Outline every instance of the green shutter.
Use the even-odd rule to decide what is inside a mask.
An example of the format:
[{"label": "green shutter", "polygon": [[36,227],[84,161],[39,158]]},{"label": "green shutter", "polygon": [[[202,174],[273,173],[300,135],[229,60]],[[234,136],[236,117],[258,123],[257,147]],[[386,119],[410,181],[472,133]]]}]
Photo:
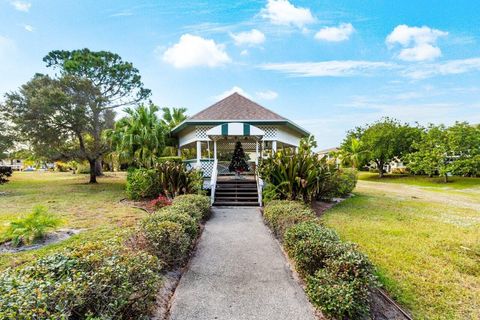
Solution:
[{"label": "green shutter", "polygon": [[222,136],[228,136],[228,123],[224,124],[222,124],[221,127],[221,132]]},{"label": "green shutter", "polygon": [[243,135],[245,136],[249,136],[250,134],[250,125],[245,123],[243,125]]}]

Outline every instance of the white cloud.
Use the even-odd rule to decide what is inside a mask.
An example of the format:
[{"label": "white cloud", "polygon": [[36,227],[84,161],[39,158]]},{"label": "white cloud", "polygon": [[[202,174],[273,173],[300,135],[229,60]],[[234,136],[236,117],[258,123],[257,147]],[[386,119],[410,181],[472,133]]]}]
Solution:
[{"label": "white cloud", "polygon": [[342,61],[305,62],[279,63],[266,64],[259,67],[265,70],[270,70],[285,73],[291,76],[304,77],[337,77],[367,74],[378,69],[391,69],[397,66],[393,64],[384,62],[364,61],[346,60]]},{"label": "white cloud", "polygon": [[278,93],[272,90],[264,90],[266,91],[262,91],[256,92],[256,96],[261,99],[266,100],[273,100],[277,98],[278,97]]},{"label": "white cloud", "polygon": [[25,25],[24,28],[25,30],[29,32],[33,32],[34,30],[33,26],[29,25]]},{"label": "white cloud", "polygon": [[315,39],[320,40],[334,42],[338,42],[348,40],[350,36],[355,30],[351,23],[343,23],[336,27],[325,27],[319,30],[315,35]]},{"label": "white cloud", "polygon": [[244,90],[241,87],[237,86],[233,86],[232,88],[225,91],[211,98],[216,101],[221,100],[234,93],[238,93],[250,99],[251,99],[251,96]]},{"label": "white cloud", "polygon": [[441,56],[441,51],[436,43],[439,37],[447,36],[448,32],[443,31],[425,26],[419,27],[410,27],[406,25],[399,25],[386,37],[386,42],[389,46],[393,46],[394,44],[398,44],[403,47],[398,56],[399,59],[407,61],[420,61],[433,60]]},{"label": "white cloud", "polygon": [[231,37],[234,41],[237,46],[247,45],[249,46],[262,44],[265,40],[265,34],[260,31],[256,29],[252,29],[251,31],[236,33],[238,34],[230,33]]},{"label": "white cloud", "polygon": [[11,1],[11,4],[16,10],[24,12],[28,12],[31,6],[31,3],[17,0],[15,1]]},{"label": "white cloud", "polygon": [[287,0],[268,0],[266,7],[262,9],[260,13],[263,18],[270,20],[271,23],[278,25],[286,25],[295,26],[299,28],[303,28],[307,24],[315,22],[315,18],[313,16],[309,8],[296,7]]},{"label": "white cloud", "polygon": [[249,53],[249,51],[245,49],[241,51],[240,54],[240,55],[245,56],[247,56]]},{"label": "white cloud", "polygon": [[232,62],[223,45],[215,43],[215,41],[211,39],[206,39],[199,36],[189,34],[185,34],[180,37],[180,41],[167,49],[163,54],[162,59],[166,62],[173,65],[176,68],[185,68],[199,66],[217,67]]},{"label": "white cloud", "polygon": [[444,61],[446,62],[436,63],[424,64],[420,66],[411,67],[407,67],[402,73],[403,75],[413,79],[423,79],[438,76],[467,73],[467,72],[480,71],[480,56],[475,58],[463,59]]}]

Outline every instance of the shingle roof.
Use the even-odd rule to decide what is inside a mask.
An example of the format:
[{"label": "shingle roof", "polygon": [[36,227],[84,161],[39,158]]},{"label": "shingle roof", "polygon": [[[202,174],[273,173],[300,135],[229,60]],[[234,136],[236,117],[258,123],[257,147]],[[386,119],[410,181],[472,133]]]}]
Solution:
[{"label": "shingle roof", "polygon": [[234,93],[191,117],[187,120],[288,120],[283,117],[265,108],[245,97],[235,92]]}]

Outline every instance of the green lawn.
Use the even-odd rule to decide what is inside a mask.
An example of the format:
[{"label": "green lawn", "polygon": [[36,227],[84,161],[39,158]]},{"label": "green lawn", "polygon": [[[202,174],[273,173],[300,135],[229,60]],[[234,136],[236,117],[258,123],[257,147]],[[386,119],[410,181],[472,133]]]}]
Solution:
[{"label": "green lawn", "polygon": [[480,179],[456,178],[446,186],[428,178],[420,177],[390,177],[380,180],[369,174],[363,174],[355,191],[356,196],[345,201],[327,212],[323,218],[326,224],[337,230],[343,239],[355,242],[371,259],[378,268],[381,281],[392,295],[403,305],[413,313],[415,319],[480,319]]},{"label": "green lawn", "polygon": [[11,220],[31,211],[35,205],[42,205],[48,208],[50,212],[57,214],[62,218],[61,228],[78,228],[84,230],[79,234],[58,244],[50,245],[38,250],[13,254],[0,254],[0,269],[34,259],[37,257],[70,245],[91,240],[101,240],[128,229],[137,220],[143,216],[144,212],[118,202],[125,197],[124,189],[125,185],[125,175],[121,173],[112,174],[108,172],[105,177],[100,178],[98,185],[89,185],[87,176],[68,173],[34,172],[15,172],[8,183],[0,186],[0,192],[7,192],[7,195],[0,195],[0,233],[7,228]]},{"label": "green lawn", "polygon": [[444,189],[453,189],[460,190],[470,188],[475,188],[480,186],[480,178],[451,177],[448,177],[449,182],[445,183],[443,177],[434,177],[430,178],[427,176],[401,175],[393,175],[386,174],[383,178],[379,178],[378,173],[364,172],[359,172],[359,180],[378,182],[393,183],[407,184],[407,185],[428,187]]}]

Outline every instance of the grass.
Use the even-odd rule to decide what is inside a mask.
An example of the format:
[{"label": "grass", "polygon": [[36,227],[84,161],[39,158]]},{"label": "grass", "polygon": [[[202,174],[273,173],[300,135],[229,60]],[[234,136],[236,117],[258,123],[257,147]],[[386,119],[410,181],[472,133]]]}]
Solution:
[{"label": "grass", "polygon": [[[342,238],[359,244],[361,250],[367,254],[378,268],[378,273],[381,281],[394,298],[411,311],[415,319],[480,319],[480,179],[456,178],[446,189],[434,180],[422,177],[403,177],[387,178],[380,180],[370,175],[363,174],[355,191],[356,196],[345,201],[327,212],[323,217],[325,223],[338,231]],[[437,192],[435,188],[441,188],[441,192]]]},{"label": "grass", "polygon": [[480,186],[480,178],[458,177],[457,176],[448,178],[449,182],[445,183],[443,177],[435,177],[407,175],[393,174],[387,174],[382,178],[379,177],[378,173],[364,172],[359,172],[359,180],[376,182],[393,183],[405,184],[415,186],[427,187],[444,189],[463,190],[461,189],[475,188]]},{"label": "grass", "polygon": [[7,195],[0,195],[0,234],[9,227],[10,221],[26,216],[37,205],[41,205],[62,219],[62,228],[68,228],[83,229],[80,233],[62,242],[46,246],[40,249],[26,252],[0,254],[0,270],[10,266],[14,266],[34,259],[65,247],[82,243],[90,240],[95,241],[108,238],[131,227],[137,220],[144,216],[145,212],[120,203],[119,200],[124,199],[125,175],[121,173],[107,173],[105,177],[100,178],[98,185],[89,185],[87,175],[74,175],[70,173],[30,172],[15,172],[8,183],[0,186],[0,193],[6,191]]}]

